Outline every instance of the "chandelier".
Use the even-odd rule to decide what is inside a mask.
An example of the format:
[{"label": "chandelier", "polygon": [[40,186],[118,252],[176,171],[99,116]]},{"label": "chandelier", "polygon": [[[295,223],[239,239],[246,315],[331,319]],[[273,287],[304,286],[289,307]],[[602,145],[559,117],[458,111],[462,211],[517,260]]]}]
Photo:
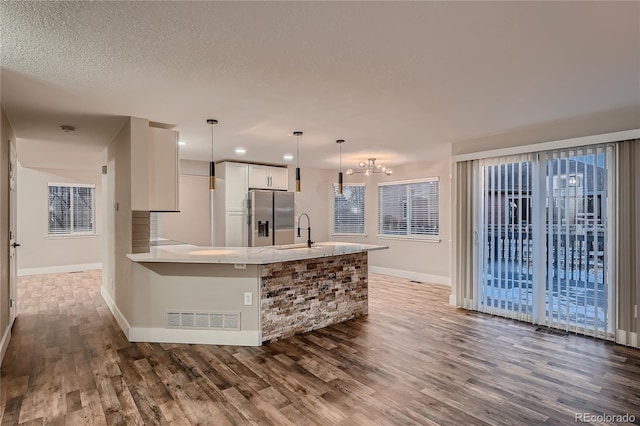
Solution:
[{"label": "chandelier", "polygon": [[349,175],[353,175],[355,173],[363,173],[369,176],[375,173],[383,173],[387,175],[391,175],[393,171],[382,164],[376,164],[376,158],[369,158],[366,163],[362,162],[358,163],[361,170],[357,170],[349,169],[345,172]]}]

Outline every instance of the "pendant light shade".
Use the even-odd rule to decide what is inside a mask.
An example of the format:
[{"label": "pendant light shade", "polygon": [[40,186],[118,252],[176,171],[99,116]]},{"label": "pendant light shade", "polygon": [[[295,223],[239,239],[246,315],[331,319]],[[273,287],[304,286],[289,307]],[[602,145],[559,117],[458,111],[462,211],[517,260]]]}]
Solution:
[{"label": "pendant light shade", "polygon": [[209,175],[210,179],[210,191],[215,191],[215,173],[214,150],[214,126],[219,122],[215,119],[207,119],[207,123],[211,125],[211,152],[210,171]]},{"label": "pendant light shade", "polygon": [[301,180],[299,162],[299,140],[301,135],[302,137],[303,133],[304,132],[298,131],[294,131],[292,135],[296,136],[296,192],[300,192],[301,190]]},{"label": "pendant light shade", "polygon": [[339,163],[338,184],[338,193],[339,195],[343,195],[343,180],[342,165],[341,161],[342,145],[345,141],[346,140],[338,140],[335,142],[339,144]]}]

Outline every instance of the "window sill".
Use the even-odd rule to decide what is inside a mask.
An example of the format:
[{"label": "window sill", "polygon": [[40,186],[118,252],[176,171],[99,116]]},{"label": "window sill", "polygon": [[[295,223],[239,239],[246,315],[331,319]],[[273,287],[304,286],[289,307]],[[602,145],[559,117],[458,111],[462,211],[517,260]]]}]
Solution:
[{"label": "window sill", "polygon": [[415,241],[419,242],[436,243],[440,243],[442,240],[438,237],[417,237],[411,236],[389,235],[379,234],[375,236],[378,239],[401,240]]},{"label": "window sill", "polygon": [[62,239],[69,239],[90,238],[94,238],[98,236],[98,234],[92,233],[88,233],[86,234],[74,234],[52,235],[47,235],[46,238],[51,240]]},{"label": "window sill", "polygon": [[333,237],[347,237],[366,238],[367,236],[367,234],[356,234],[338,233],[334,233],[330,235]]}]

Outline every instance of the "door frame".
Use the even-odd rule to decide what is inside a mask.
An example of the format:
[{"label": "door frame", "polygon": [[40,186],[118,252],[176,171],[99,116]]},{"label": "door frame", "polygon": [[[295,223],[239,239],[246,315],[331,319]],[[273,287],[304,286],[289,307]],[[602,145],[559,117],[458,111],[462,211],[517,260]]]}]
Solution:
[{"label": "door frame", "polygon": [[17,177],[18,167],[15,141],[9,140],[9,166],[8,170],[9,174],[9,326],[12,327],[19,312],[18,306],[17,287],[17,246],[19,245],[17,242]]}]

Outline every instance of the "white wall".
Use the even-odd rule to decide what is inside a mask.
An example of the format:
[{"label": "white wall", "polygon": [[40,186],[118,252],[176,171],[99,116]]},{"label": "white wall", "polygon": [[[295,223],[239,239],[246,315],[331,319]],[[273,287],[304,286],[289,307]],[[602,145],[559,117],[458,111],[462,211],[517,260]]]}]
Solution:
[{"label": "white wall", "polygon": [[[20,245],[18,260],[18,273],[22,275],[63,271],[81,270],[99,267],[101,260],[102,214],[102,182],[101,171],[86,171],[26,168],[19,165],[17,187],[18,211],[17,232]],[[48,183],[95,184],[95,210],[96,236],[62,237],[48,237]]]},{"label": "white wall", "polygon": [[[311,237],[313,241],[330,241],[330,229],[328,225],[330,222],[332,209],[332,184],[335,173],[329,170],[305,167],[301,169],[301,192],[295,194],[295,206],[296,226],[299,215],[303,213],[307,213],[310,219],[312,231]],[[289,168],[289,187],[290,191],[295,191],[295,167]],[[295,243],[303,243],[307,241],[307,235],[306,230],[302,230],[300,239],[296,235]],[[301,225],[306,228],[306,219],[303,219]]]},{"label": "white wall", "polygon": [[210,246],[210,201],[209,176],[179,175],[179,212],[157,213],[158,219],[158,237],[173,240],[195,245]]},{"label": "white wall", "polygon": [[[451,186],[451,157],[442,153],[433,161],[419,162],[393,167],[393,175],[389,176],[378,174],[368,177],[363,174],[345,175],[344,184],[365,182],[365,237],[332,236],[331,240],[363,243],[389,246],[389,250],[374,251],[369,254],[370,271],[399,276],[426,282],[450,285],[451,243],[451,234],[452,216],[450,204]],[[416,239],[407,239],[388,237],[378,237],[378,182],[387,182],[432,177],[439,177],[440,233],[440,242],[435,242]],[[333,220],[331,215],[330,220],[331,225]]]},{"label": "white wall", "polygon": [[635,106],[611,111],[601,112],[568,119],[558,120],[515,129],[499,134],[489,135],[453,143],[452,148],[453,155],[458,155],[514,147],[587,136],[596,135],[640,128],[640,107]]},{"label": "white wall", "polygon": [[132,180],[132,149],[133,139],[135,135],[148,130],[148,121],[131,117],[107,148],[106,204],[103,208],[105,223],[104,230],[107,241],[103,246],[105,251],[103,255],[103,273],[102,288],[114,305],[116,310],[125,318],[130,318],[131,312],[131,263],[125,255],[132,252],[132,187],[135,186]]},{"label": "white wall", "polygon": [[210,246],[211,237],[211,203],[209,185],[209,161],[180,160],[179,191],[179,212],[157,213],[158,221],[158,237],[165,239],[173,240],[195,245]]}]

